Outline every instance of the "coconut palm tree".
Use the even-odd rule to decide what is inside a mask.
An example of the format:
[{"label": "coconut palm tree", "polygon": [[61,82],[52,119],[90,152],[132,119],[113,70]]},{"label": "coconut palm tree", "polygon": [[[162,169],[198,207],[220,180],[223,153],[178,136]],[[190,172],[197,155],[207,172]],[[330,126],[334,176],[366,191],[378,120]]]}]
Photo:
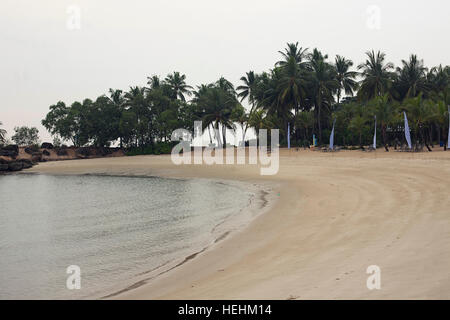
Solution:
[{"label": "coconut palm tree", "polygon": [[428,150],[431,151],[431,150],[428,144],[428,140],[425,134],[425,130],[433,116],[433,112],[431,110],[430,104],[425,101],[421,92],[417,97],[413,98],[406,99],[403,103],[402,109],[408,113],[409,119],[417,140],[422,140],[425,144]]},{"label": "coconut palm tree", "polygon": [[158,75],[154,75],[150,77],[147,77],[148,80],[147,83],[149,85],[149,89],[156,89],[160,87],[162,83],[161,82],[160,77]]},{"label": "coconut palm tree", "polygon": [[402,60],[403,68],[397,67],[397,76],[396,83],[401,96],[401,98],[399,99],[416,97],[420,92],[424,93],[428,91],[427,80],[426,76],[427,74],[427,69],[428,68],[424,67],[423,60],[419,60],[416,55],[412,54],[410,57],[409,61]]},{"label": "coconut palm tree", "polygon": [[241,102],[245,99],[247,98],[250,104],[253,106],[255,97],[254,98],[254,93],[256,82],[255,73],[252,71],[246,72],[246,75],[240,78],[240,79],[244,84],[237,87],[236,89],[238,92],[238,98],[239,96]]},{"label": "coconut palm tree", "polygon": [[358,96],[366,101],[389,92],[392,82],[393,75],[390,70],[395,67],[392,63],[385,63],[385,53],[378,51],[376,54],[374,50],[366,52],[367,58],[365,62],[358,65],[358,70],[362,70],[360,74],[362,78],[358,92]]},{"label": "coconut palm tree", "polygon": [[339,104],[342,91],[344,89],[345,94],[353,96],[354,91],[358,88],[358,83],[356,82],[357,72],[348,70],[353,66],[353,61],[349,60],[344,57],[337,55],[335,59],[335,65],[334,65],[336,73],[336,79],[339,83],[339,87],[337,91],[337,103]]},{"label": "coconut palm tree", "polygon": [[362,134],[367,124],[367,118],[366,118],[361,115],[356,115],[350,122],[348,128],[358,133],[359,141],[359,145],[361,149],[363,149],[362,136]]},{"label": "coconut palm tree", "polygon": [[371,103],[374,109],[374,114],[376,115],[377,121],[381,128],[382,138],[383,144],[387,153],[389,150],[387,140],[387,129],[394,119],[396,110],[392,102],[391,102],[388,94],[384,94],[383,96],[379,96],[373,99]]},{"label": "coconut palm tree", "polygon": [[296,128],[302,128],[304,132],[303,137],[305,141],[309,140],[309,136],[310,130],[314,129],[314,121],[315,123],[314,115],[313,111],[303,111],[298,113],[295,117],[295,124]]},{"label": "coconut palm tree", "polygon": [[173,74],[169,74],[165,79],[165,81],[169,86],[172,90],[173,94],[172,98],[174,99],[178,98],[182,101],[186,101],[185,95],[190,96],[191,96],[191,90],[193,90],[194,89],[190,86],[186,84],[186,77],[184,74],[182,75],[178,72],[173,72]]},{"label": "coconut palm tree", "polygon": [[319,143],[323,142],[322,141],[321,113],[324,106],[330,106],[333,101],[334,101],[333,94],[339,88],[339,84],[336,78],[336,72],[332,65],[326,62],[327,55],[322,55],[322,53],[316,49],[314,49],[313,53],[310,57],[311,79],[310,83],[316,111],[319,135]]},{"label": "coconut palm tree", "polygon": [[236,94],[234,87],[234,85],[228,80],[222,76],[219,80],[216,81],[215,86],[216,86],[226,92],[233,96],[237,95]]},{"label": "coconut palm tree", "polygon": [[[215,136],[218,143],[218,147],[226,146],[226,128],[234,129],[235,127],[231,117],[232,110],[237,105],[237,100],[226,91],[220,88],[215,87],[207,89],[205,93],[201,95],[198,101],[199,107],[203,110],[202,125],[204,129],[211,125],[215,128]],[[221,142],[219,130],[221,124],[222,128],[222,135],[223,139]]]},{"label": "coconut palm tree", "polygon": [[284,66],[282,69],[282,75],[281,80],[278,86],[279,98],[279,102],[282,107],[283,111],[281,117],[285,122],[287,113],[291,110],[295,110],[295,114],[297,114],[302,102],[305,98],[306,94],[305,92],[307,83],[306,84],[305,74],[303,73],[293,57],[290,57],[288,62]]},{"label": "coconut palm tree", "polygon": [[[136,117],[137,128],[136,129],[137,134],[136,139],[136,145],[140,144],[142,147],[145,143],[145,135],[149,132],[150,120],[150,110],[146,100],[146,91],[144,87],[134,86],[136,87],[130,87],[129,91],[125,93],[124,98],[125,100],[124,105],[126,110],[133,112]],[[152,139],[149,140],[152,142]]]},{"label": "coconut palm tree", "polygon": [[285,66],[288,62],[290,58],[294,58],[295,62],[299,65],[300,68],[306,67],[307,63],[306,59],[308,55],[308,48],[303,49],[303,48],[299,46],[298,42],[294,43],[287,43],[287,47],[282,51],[277,51],[282,55],[283,59],[283,60],[278,61],[275,65],[281,67]]},{"label": "coconut palm tree", "polygon": [[[125,98],[122,90],[115,90],[111,88],[109,89],[110,97],[109,95],[109,100],[113,105],[117,112],[120,114],[125,110]],[[124,147],[123,146],[122,136],[121,134],[119,138],[120,144],[120,148]]]}]

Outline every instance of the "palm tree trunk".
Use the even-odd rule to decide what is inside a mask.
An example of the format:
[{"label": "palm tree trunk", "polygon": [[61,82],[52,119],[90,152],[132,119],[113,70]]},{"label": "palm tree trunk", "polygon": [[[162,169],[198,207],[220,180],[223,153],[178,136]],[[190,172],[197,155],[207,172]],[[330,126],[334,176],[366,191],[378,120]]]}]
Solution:
[{"label": "palm tree trunk", "polygon": [[318,109],[318,121],[319,139],[319,147],[322,143],[322,138],[321,121],[321,101],[320,94],[319,94],[317,103]]},{"label": "palm tree trunk", "polygon": [[210,142],[210,144],[212,144],[212,140],[210,128],[210,125],[208,125],[208,130]]},{"label": "palm tree trunk", "polygon": [[223,142],[223,148],[226,148],[226,126],[222,124],[222,128]]}]

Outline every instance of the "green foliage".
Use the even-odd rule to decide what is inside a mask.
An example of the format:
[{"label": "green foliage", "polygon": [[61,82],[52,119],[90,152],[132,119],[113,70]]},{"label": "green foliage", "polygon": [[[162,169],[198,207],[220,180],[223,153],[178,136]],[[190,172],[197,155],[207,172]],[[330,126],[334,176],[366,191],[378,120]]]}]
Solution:
[{"label": "green foliage", "polygon": [[39,142],[39,132],[37,128],[33,127],[21,126],[23,127],[15,127],[14,129],[15,133],[11,138],[17,145],[22,146],[26,146],[37,145]]},{"label": "green foliage", "polygon": [[[353,61],[339,55],[332,59],[318,49],[309,50],[296,43],[288,43],[286,48],[279,52],[281,56],[272,69],[259,73],[248,71],[241,79],[241,84],[236,87],[228,80],[222,77],[213,83],[198,85],[195,90],[186,83],[186,76],[178,72],[171,73],[164,78],[154,75],[148,78],[148,87],[130,87],[126,92],[110,89],[108,97],[104,95],[92,100],[87,99],[67,105],[63,101],[51,106],[49,112],[42,123],[50,133],[77,146],[106,146],[116,143],[129,150],[128,154],[165,153],[173,130],[183,128],[192,131],[194,121],[202,120],[204,130],[208,131],[210,142],[219,145],[226,145],[226,132],[238,124],[242,130],[242,142],[248,129],[253,128],[257,134],[260,129],[280,129],[281,145],[287,145],[287,128],[290,124],[291,146],[301,146],[311,142],[313,133],[318,139],[320,145],[327,144],[333,121],[336,118],[336,144],[361,146],[372,143],[375,116],[377,120],[377,131],[381,136],[380,142],[388,151],[388,146],[404,140],[402,111],[406,111],[410,119],[413,138],[427,144],[446,139],[448,131],[448,113],[447,108],[450,104],[450,66],[440,66],[428,69],[416,55],[412,55],[398,67],[387,61],[385,52],[371,50],[366,53],[367,59],[353,69]],[[243,106],[244,100],[248,101],[249,111]]]},{"label": "green foliage", "polygon": [[127,150],[126,153],[127,156],[144,155],[151,155],[170,154],[172,150],[172,149],[176,144],[178,142],[158,142],[153,145],[149,145],[144,147],[134,147]]}]

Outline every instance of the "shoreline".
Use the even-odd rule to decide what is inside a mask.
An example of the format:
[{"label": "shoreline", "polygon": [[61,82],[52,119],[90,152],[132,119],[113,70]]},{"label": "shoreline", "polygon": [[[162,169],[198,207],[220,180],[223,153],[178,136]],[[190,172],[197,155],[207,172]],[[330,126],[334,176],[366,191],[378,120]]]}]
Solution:
[{"label": "shoreline", "polygon": [[[189,255],[178,258],[146,271],[141,272],[127,282],[131,283],[125,287],[121,286],[112,292],[104,295],[93,297],[91,298],[106,299],[113,299],[132,290],[151,283],[151,281],[155,280],[160,276],[170,272],[181,266],[205,252],[216,249],[216,246],[221,242],[232,237],[237,233],[245,231],[245,228],[255,219],[269,210],[275,199],[267,199],[268,192],[266,187],[260,185],[252,184],[255,194],[250,197],[248,205],[236,212],[231,214],[223,220],[216,224],[210,231],[211,235],[217,234],[205,246],[196,249]],[[248,187],[248,183],[237,183],[233,181],[209,179],[201,179],[204,180],[210,180],[216,183],[220,183],[225,184],[230,187],[237,187],[242,189],[244,186]],[[135,177],[148,178],[148,176],[132,176]],[[253,198],[258,198],[255,202]],[[259,213],[254,213],[257,209]],[[176,178],[168,178],[171,179],[178,179]],[[143,274],[146,277],[142,278]]]},{"label": "shoreline", "polygon": [[[277,200],[265,213],[253,219],[245,229],[216,243],[213,249],[202,252],[171,271],[161,275],[155,279],[111,298],[116,299],[336,299],[450,299],[450,280],[447,275],[450,264],[450,200],[447,193],[450,187],[450,152],[440,152],[435,147],[436,152],[415,154],[378,151],[369,153],[358,151],[346,151],[327,153],[299,150],[280,150],[280,172],[274,176],[259,176],[259,166],[246,165],[212,166],[174,166],[168,156],[144,156],[45,163],[23,172],[90,174],[153,175],[165,177],[220,179],[272,184],[271,195]],[[366,288],[367,266],[379,265],[382,271],[382,290],[371,291]]]},{"label": "shoreline", "polygon": [[81,299],[111,299],[147,284],[161,276],[172,271],[207,251],[212,250],[221,242],[244,230],[252,221],[269,210],[275,199],[269,197],[270,188],[265,185],[254,183],[223,179],[199,178],[164,177],[160,175],[130,175],[102,173],[79,173],[71,174],[62,172],[42,173],[37,170],[36,172],[22,171],[15,174],[26,175],[39,175],[70,176],[84,176],[117,177],[140,178],[144,179],[151,178],[162,178],[176,180],[204,180],[226,185],[231,188],[238,188],[242,190],[250,190],[252,194],[249,198],[247,206],[240,208],[215,225],[210,231],[212,238],[203,247],[192,248],[194,251],[186,256],[182,256],[166,262],[149,270],[141,271],[131,278],[126,281],[128,284],[124,281],[119,285],[100,294],[87,295]]}]

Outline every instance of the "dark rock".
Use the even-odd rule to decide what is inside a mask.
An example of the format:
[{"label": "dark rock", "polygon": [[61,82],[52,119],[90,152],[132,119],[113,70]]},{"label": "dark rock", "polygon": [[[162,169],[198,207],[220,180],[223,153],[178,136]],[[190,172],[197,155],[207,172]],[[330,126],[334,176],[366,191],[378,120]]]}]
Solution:
[{"label": "dark rock", "polygon": [[47,156],[50,156],[50,152],[47,150],[43,150],[42,154],[43,152],[43,155]]},{"label": "dark rock", "polygon": [[81,158],[87,157],[91,155],[92,153],[92,152],[89,147],[80,147],[82,148],[78,148],[76,151],[78,157]]},{"label": "dark rock", "polygon": [[53,149],[54,147],[52,143],[44,142],[43,144],[42,142],[41,148],[46,149]]},{"label": "dark rock", "polygon": [[5,146],[0,149],[5,150],[13,151],[17,153],[19,152],[19,148],[18,145],[9,145]]},{"label": "dark rock", "polygon": [[56,149],[55,149],[58,156],[64,156],[68,155],[67,149],[65,148],[58,148]]},{"label": "dark rock", "polygon": [[37,152],[36,151],[29,147],[27,147],[23,150],[28,154],[33,154],[33,152]]},{"label": "dark rock", "polygon": [[27,159],[22,159],[20,160],[22,163],[23,169],[31,168],[33,165],[32,161]]},{"label": "dark rock", "polygon": [[16,145],[9,145],[0,148],[0,156],[6,156],[11,157],[15,159],[17,156],[19,152],[19,147]]},{"label": "dark rock", "polygon": [[35,152],[32,154],[32,158],[31,161],[35,163],[38,162],[42,161],[42,153],[40,152]]},{"label": "dark rock", "polygon": [[9,170],[12,171],[19,171],[23,169],[23,165],[22,161],[18,160],[20,161],[11,161],[9,164]]},{"label": "dark rock", "polygon": [[9,167],[8,163],[0,163],[0,171],[7,171]]}]

